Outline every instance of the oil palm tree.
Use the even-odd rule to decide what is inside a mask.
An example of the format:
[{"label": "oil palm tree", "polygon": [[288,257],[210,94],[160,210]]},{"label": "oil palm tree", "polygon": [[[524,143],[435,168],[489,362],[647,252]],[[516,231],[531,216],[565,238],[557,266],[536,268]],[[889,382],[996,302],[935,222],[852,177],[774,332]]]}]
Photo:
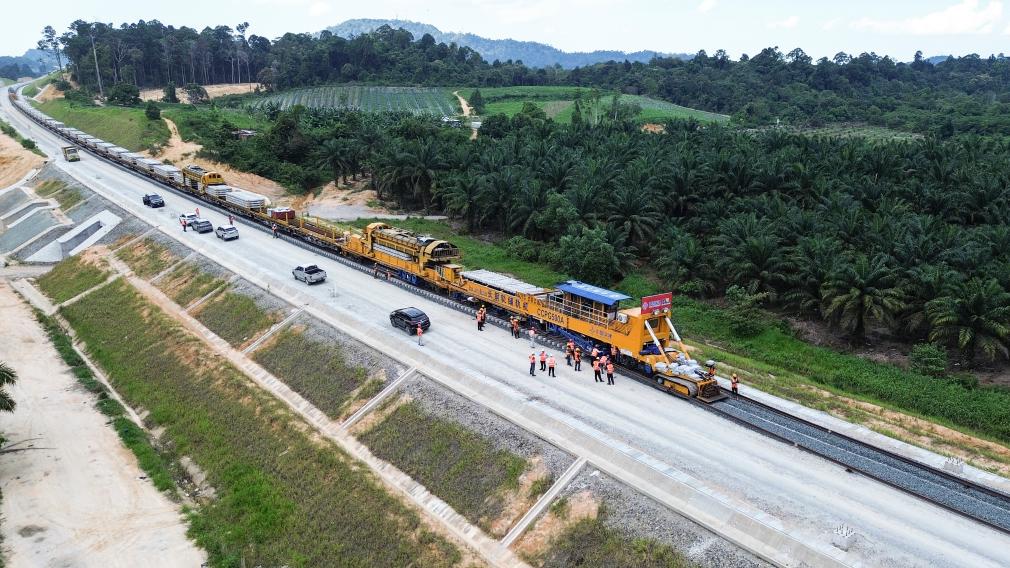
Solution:
[{"label": "oil palm tree", "polygon": [[980,349],[991,361],[999,354],[1007,357],[1010,338],[1010,295],[993,279],[985,280],[974,278],[961,287],[953,294],[935,299],[927,304],[926,311],[931,325],[930,340],[957,346],[966,361],[973,362]]},{"label": "oil palm tree", "polygon": [[14,369],[4,362],[0,362],[0,411],[7,412],[13,412],[16,407],[16,403],[6,390],[5,386],[14,385],[17,381],[17,374]]},{"label": "oil palm tree", "polygon": [[822,311],[825,317],[849,333],[854,342],[863,342],[867,324],[872,320],[889,324],[894,316],[904,308],[904,294],[896,285],[896,272],[887,265],[887,258],[883,255],[875,255],[872,260],[860,255],[853,263],[845,263],[832,274],[825,283],[822,290]]}]

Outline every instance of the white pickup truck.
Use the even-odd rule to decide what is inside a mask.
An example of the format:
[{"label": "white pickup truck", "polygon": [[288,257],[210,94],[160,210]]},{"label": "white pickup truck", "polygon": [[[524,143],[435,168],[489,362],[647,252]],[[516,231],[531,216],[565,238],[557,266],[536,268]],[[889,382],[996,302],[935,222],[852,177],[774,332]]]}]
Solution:
[{"label": "white pickup truck", "polygon": [[327,274],[324,270],[315,265],[307,265],[303,266],[299,266],[292,270],[292,273],[295,279],[305,282],[307,284],[311,284],[325,281]]}]

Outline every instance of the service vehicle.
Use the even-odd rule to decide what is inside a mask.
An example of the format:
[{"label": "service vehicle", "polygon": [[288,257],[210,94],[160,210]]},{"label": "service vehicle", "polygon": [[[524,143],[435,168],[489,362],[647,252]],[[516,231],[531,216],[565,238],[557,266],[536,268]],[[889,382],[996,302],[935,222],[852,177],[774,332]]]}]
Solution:
[{"label": "service vehicle", "polygon": [[73,146],[66,146],[61,148],[64,158],[69,162],[73,162],[80,161],[80,157],[77,148]]},{"label": "service vehicle", "polygon": [[215,231],[217,237],[226,241],[230,240],[239,239],[239,233],[237,229],[233,226],[219,226]]},{"label": "service vehicle", "polygon": [[408,334],[415,334],[419,324],[424,332],[430,328],[430,320],[426,314],[418,308],[412,307],[409,307],[396,310],[390,313],[390,321],[393,327],[402,329]]},{"label": "service vehicle", "polygon": [[210,221],[201,218],[197,218],[191,222],[187,223],[195,232],[200,233],[206,233],[211,232],[214,230],[213,226]]},{"label": "service vehicle", "polygon": [[305,282],[307,284],[311,284],[326,281],[327,273],[316,265],[306,265],[302,266],[297,266],[292,272],[295,279]]},{"label": "service vehicle", "polygon": [[145,194],[142,199],[143,205],[153,208],[157,208],[164,207],[165,205],[163,198],[157,194]]}]

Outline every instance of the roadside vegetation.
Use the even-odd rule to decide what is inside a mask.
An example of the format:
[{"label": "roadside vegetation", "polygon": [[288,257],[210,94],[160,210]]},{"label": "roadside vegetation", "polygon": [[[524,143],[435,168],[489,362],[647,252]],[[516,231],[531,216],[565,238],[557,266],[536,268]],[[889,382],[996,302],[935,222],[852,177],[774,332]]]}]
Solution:
[{"label": "roadside vegetation", "polygon": [[369,377],[366,368],[348,365],[341,346],[331,343],[326,343],[306,337],[304,331],[288,328],[280,331],[251,355],[256,361],[332,419],[338,419],[345,414],[351,401],[370,398],[382,388],[382,381]]},{"label": "roadside vegetation", "polygon": [[37,146],[34,140],[22,137],[15,129],[6,122],[0,119],[0,130],[5,134],[20,144],[24,148],[42,157],[47,157]]},{"label": "roadside vegetation", "polygon": [[55,304],[59,304],[76,296],[106,281],[111,273],[107,268],[103,259],[95,258],[86,258],[82,255],[76,255],[59,263],[50,271],[38,279],[38,284],[41,290],[52,299]]},{"label": "roadside vegetation", "polygon": [[675,549],[650,539],[632,538],[606,526],[606,508],[601,506],[597,516],[581,519],[570,525],[536,558],[530,559],[537,568],[560,568],[572,566],[617,566],[629,568],[688,568],[695,566]]},{"label": "roadside vegetation", "polygon": [[62,210],[66,211],[78,203],[83,200],[83,196],[79,190],[69,185],[62,181],[50,179],[43,182],[34,189],[35,193],[44,198],[48,198],[56,200]]},{"label": "roadside vegetation", "polygon": [[348,109],[373,112],[400,111],[415,114],[427,114],[440,116],[453,116],[460,112],[458,102],[449,89],[424,87],[374,86],[356,86],[331,85],[288,90],[277,94],[248,99],[253,108],[266,108],[285,109],[295,105],[300,105],[310,108]]},{"label": "roadside vegetation", "polygon": [[524,459],[507,451],[495,449],[490,441],[456,423],[433,416],[425,412],[417,403],[408,402],[399,406],[379,423],[359,437],[374,454],[398,467],[448,503],[460,514],[489,532],[491,522],[502,513],[502,492],[517,487],[519,477],[529,465]]},{"label": "roadside vegetation", "polygon": [[166,144],[170,138],[168,129],[163,120],[151,120],[146,117],[143,108],[109,107],[91,106],[85,103],[63,99],[56,99],[34,105],[45,114],[70,126],[81,130],[91,135],[133,151],[154,151]]},{"label": "roadside vegetation", "polygon": [[116,256],[130,267],[135,275],[143,279],[150,279],[163,271],[178,260],[178,256],[172,253],[168,248],[151,238],[145,238],[127,247],[120,248],[116,252]]},{"label": "roadside vegetation", "polygon": [[455,546],[427,530],[417,514],[379,486],[373,477],[333,445],[315,439],[282,403],[253,386],[238,370],[207,354],[207,348],[123,282],[116,282],[62,311],[98,364],[105,369],[114,386],[131,405],[148,410],[149,427],[163,429],[162,437],[177,456],[189,456],[207,475],[217,499],[190,512],[190,536],[209,553],[211,566],[239,567],[261,565],[303,567],[327,565],[337,558],[349,566],[453,566],[461,557]]},{"label": "roadside vegetation", "polygon": [[279,320],[278,314],[269,312],[259,307],[253,299],[240,293],[225,290],[198,307],[194,316],[202,323],[233,346],[238,346],[244,344]]},{"label": "roadside vegetation", "polygon": [[225,285],[226,281],[214,275],[204,271],[195,263],[186,261],[180,264],[154,285],[167,294],[175,302],[184,308],[213,291]]},{"label": "roadside vegetation", "polygon": [[116,431],[124,445],[134,453],[140,466],[157,489],[166,493],[173,498],[178,499],[178,492],[174,479],[177,469],[163,456],[153,446],[146,432],[129,418],[121,404],[110,396],[108,388],[96,378],[90,368],[73,347],[73,341],[56,319],[35,309],[35,316],[46,332],[58,353],[84,388],[96,396],[96,408],[111,419],[111,425]]}]

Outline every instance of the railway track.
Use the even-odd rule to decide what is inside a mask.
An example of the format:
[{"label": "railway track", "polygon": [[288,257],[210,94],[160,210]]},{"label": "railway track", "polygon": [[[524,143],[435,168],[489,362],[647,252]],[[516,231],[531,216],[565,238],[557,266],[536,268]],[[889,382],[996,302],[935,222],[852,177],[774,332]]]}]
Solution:
[{"label": "railway track", "polygon": [[[1010,535],[1010,495],[1001,492],[831,430],[743,396],[731,396],[724,400],[708,404],[693,399],[676,396],[691,404],[695,404],[736,423],[833,462],[851,472],[863,475]],[[474,314],[476,307],[432,290],[395,278],[390,283],[430,300],[465,313]],[[368,273],[372,271],[371,266],[297,237],[285,234],[282,238],[306,250],[331,259],[351,268]],[[91,155],[124,170],[158,183],[168,189],[190,198],[197,198],[219,213],[228,214],[218,204],[126,168],[116,162],[89,151]],[[539,335],[536,342],[559,350],[563,349],[565,339],[558,336]],[[660,389],[652,379],[632,369],[622,368],[625,375],[669,394],[665,389]],[[265,224],[239,216],[235,219],[266,232],[271,231]],[[487,322],[507,330],[507,321],[491,315]]]}]

